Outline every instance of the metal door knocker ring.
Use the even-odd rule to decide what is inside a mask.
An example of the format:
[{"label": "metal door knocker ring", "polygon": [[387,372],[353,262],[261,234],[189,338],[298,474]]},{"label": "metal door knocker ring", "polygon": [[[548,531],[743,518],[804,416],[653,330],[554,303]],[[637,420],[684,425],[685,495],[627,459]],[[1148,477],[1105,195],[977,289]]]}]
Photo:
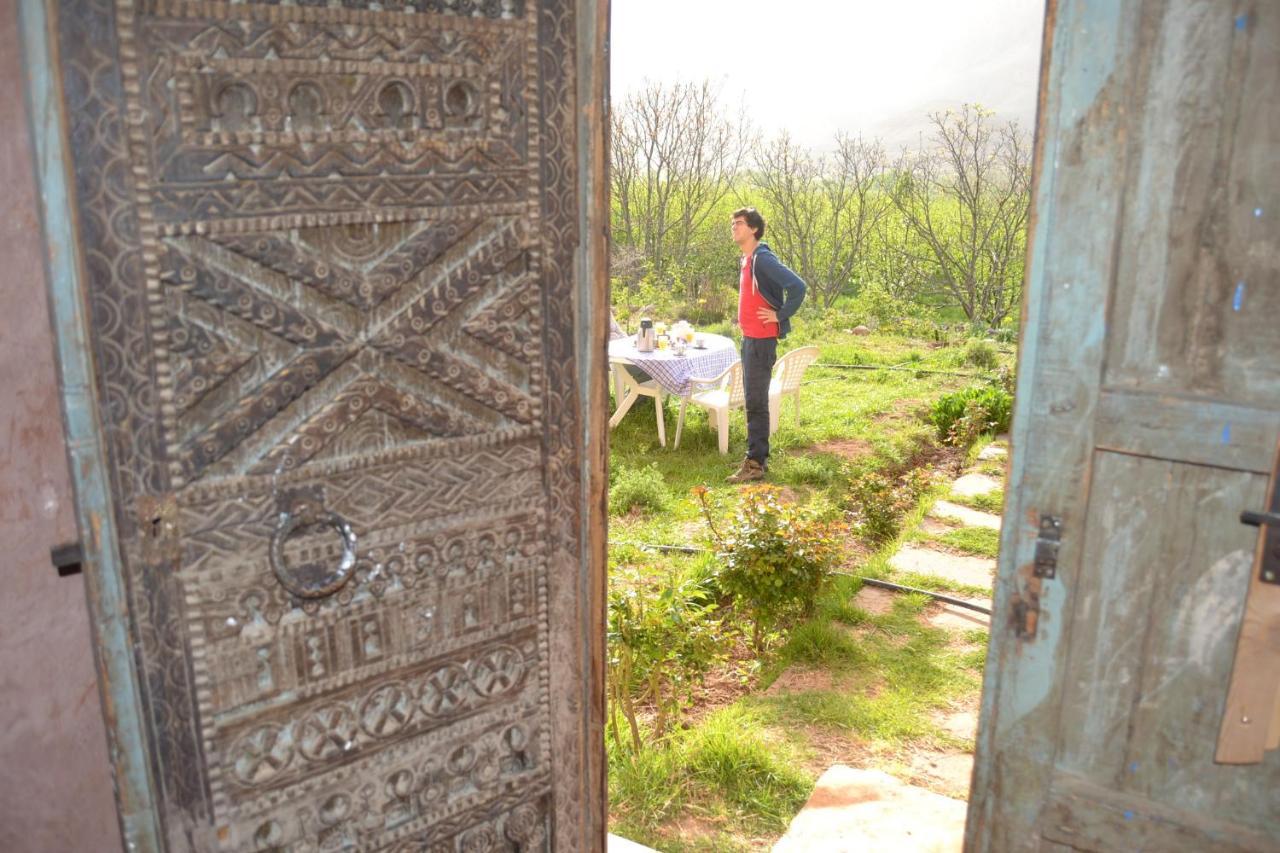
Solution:
[{"label": "metal door knocker ring", "polygon": [[[280,512],[276,529],[271,539],[269,556],[273,571],[283,587],[297,598],[316,599],[334,594],[348,582],[356,565],[356,536],[349,523],[335,512],[327,511],[313,501],[303,500]],[[311,532],[316,528],[326,528],[337,534],[342,543],[342,553],[336,565],[322,558],[304,561],[290,566],[285,559],[285,546],[289,539],[301,531]]]}]

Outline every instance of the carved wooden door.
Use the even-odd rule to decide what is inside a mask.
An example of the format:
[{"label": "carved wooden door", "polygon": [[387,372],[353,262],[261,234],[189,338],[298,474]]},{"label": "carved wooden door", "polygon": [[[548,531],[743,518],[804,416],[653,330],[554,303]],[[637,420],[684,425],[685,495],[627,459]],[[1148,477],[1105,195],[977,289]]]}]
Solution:
[{"label": "carved wooden door", "polygon": [[[1280,426],[1280,187],[1278,179],[1280,70],[1280,7],[1270,2],[1050,2],[1037,147],[1035,217],[997,592],[966,848],[977,851],[1070,850],[1259,851],[1280,849],[1280,752],[1256,753],[1255,764],[1227,763],[1217,752],[1241,622],[1254,568],[1258,529],[1241,523],[1241,512],[1263,510]],[[1275,698],[1276,640],[1272,638],[1269,665],[1252,673]],[[1271,702],[1263,714],[1226,719],[1267,737]]]},{"label": "carved wooden door", "polygon": [[[584,436],[600,409],[579,386],[604,331],[587,323],[593,292],[579,263],[585,177],[577,164],[604,124],[584,92],[599,92],[599,55],[577,45],[580,16],[599,33],[600,14],[568,0],[62,0],[24,13],[50,15],[52,97],[62,99],[64,136],[41,140],[70,171],[69,210],[45,209],[56,266],[60,225],[75,239],[83,330],[64,309],[59,318],[70,421],[73,456],[95,441],[80,473],[92,603],[98,622],[104,700],[116,754],[122,819],[129,850],[565,850],[595,847],[603,837],[599,721],[600,564],[585,535]],[[96,464],[107,486],[102,514],[90,503]],[[89,367],[87,389],[73,380],[78,353]],[[46,161],[45,190],[60,178]]]}]

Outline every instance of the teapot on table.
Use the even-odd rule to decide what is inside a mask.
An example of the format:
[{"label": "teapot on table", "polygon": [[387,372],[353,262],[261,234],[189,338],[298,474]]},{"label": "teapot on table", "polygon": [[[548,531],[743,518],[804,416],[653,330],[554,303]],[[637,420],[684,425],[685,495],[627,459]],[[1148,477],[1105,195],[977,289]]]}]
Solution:
[{"label": "teapot on table", "polygon": [[635,349],[639,352],[651,352],[656,348],[657,340],[657,334],[651,319],[646,317],[641,319],[640,324],[640,329],[636,336],[635,345]]}]

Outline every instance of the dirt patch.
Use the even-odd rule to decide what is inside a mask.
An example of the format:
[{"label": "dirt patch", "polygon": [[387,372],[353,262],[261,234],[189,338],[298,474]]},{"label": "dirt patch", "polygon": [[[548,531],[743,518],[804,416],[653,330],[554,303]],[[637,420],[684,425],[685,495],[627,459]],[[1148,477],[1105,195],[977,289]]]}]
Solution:
[{"label": "dirt patch", "polygon": [[690,706],[682,720],[691,726],[717,710],[732,704],[743,696],[749,694],[754,688],[753,679],[749,679],[744,683],[742,676],[743,662],[754,661],[755,656],[744,641],[738,640],[729,651],[729,661],[715,667],[707,673],[701,684],[693,692]]},{"label": "dirt patch", "polygon": [[848,459],[856,459],[866,455],[872,451],[872,446],[865,440],[854,438],[849,439],[829,440],[813,447],[814,451],[829,453]]},{"label": "dirt patch", "polygon": [[956,528],[940,519],[929,516],[926,516],[922,521],[919,528],[924,532],[932,536],[936,536],[941,535],[956,529]]},{"label": "dirt patch", "polygon": [[832,690],[834,684],[832,676],[828,671],[810,669],[793,666],[785,670],[769,687],[765,692],[765,696],[774,696],[782,694]]},{"label": "dirt patch", "polygon": [[708,531],[704,519],[685,521],[677,527],[680,543],[700,547],[703,545],[703,539]]},{"label": "dirt patch", "polygon": [[872,754],[860,740],[833,732],[831,728],[809,725],[803,729],[813,753],[804,763],[805,768],[816,775],[821,775],[826,769],[835,764],[844,764],[854,766],[863,766],[870,762]]},{"label": "dirt patch", "polygon": [[871,615],[884,615],[892,612],[896,593],[885,589],[864,585],[854,598],[853,604]]}]

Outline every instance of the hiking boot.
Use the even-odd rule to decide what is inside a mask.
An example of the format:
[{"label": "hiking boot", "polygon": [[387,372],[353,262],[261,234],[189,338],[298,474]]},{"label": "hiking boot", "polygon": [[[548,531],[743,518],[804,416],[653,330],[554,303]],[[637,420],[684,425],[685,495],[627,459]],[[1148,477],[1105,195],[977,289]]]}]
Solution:
[{"label": "hiking boot", "polygon": [[753,459],[747,458],[736,472],[726,478],[726,482],[733,483],[740,483],[758,481],[763,480],[766,475],[766,470],[760,463]]}]

